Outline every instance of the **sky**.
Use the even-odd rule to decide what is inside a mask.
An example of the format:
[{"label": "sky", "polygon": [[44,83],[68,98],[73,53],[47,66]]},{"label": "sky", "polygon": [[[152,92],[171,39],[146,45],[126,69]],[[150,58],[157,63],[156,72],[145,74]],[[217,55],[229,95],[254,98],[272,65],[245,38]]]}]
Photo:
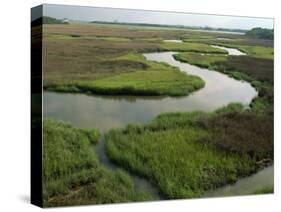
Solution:
[{"label": "sky", "polygon": [[[43,8],[43,16],[50,16],[55,18],[60,19],[66,18],[71,20],[90,21],[106,21],[111,22],[115,21],[119,22],[140,23],[160,24],[175,25],[179,25],[200,27],[204,27],[206,26],[216,28],[245,29],[245,30],[257,27],[269,28],[272,29],[273,27],[273,19],[267,18],[246,17],[232,16],[212,15],[188,13],[165,12],[153,11],[139,10],[119,9],[107,8],[89,7],[77,6],[55,5],[51,5],[45,4]],[[35,19],[37,15],[33,15],[31,19]]]}]

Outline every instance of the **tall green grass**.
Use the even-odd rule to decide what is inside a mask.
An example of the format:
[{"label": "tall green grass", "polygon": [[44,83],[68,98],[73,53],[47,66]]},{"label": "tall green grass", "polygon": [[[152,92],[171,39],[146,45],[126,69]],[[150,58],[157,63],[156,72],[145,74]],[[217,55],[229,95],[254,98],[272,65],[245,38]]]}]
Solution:
[{"label": "tall green grass", "polygon": [[[108,154],[110,158],[121,166],[129,170],[147,178],[157,185],[164,196],[171,199],[178,198],[183,198],[200,197],[207,190],[216,188],[223,185],[237,181],[239,177],[246,176],[256,171],[258,167],[256,164],[257,160],[272,155],[272,125],[266,125],[264,130],[260,129],[261,125],[257,125],[257,121],[261,124],[266,122],[255,118],[256,114],[251,112],[243,111],[243,107],[235,104],[219,110],[215,113],[205,113],[201,112],[185,113],[171,113],[160,115],[150,123],[146,125],[128,125],[124,130],[111,130],[106,136],[106,145]],[[229,119],[223,117],[227,115],[235,119]],[[250,135],[255,135],[252,139],[248,140]],[[263,145],[267,147],[261,152]],[[232,127],[234,127],[233,130],[226,130]]]},{"label": "tall green grass", "polygon": [[84,204],[91,204],[110,203],[136,201],[148,200],[152,197],[143,191],[136,191],[132,180],[125,172],[120,170],[115,172],[109,170],[100,165],[98,161],[92,144],[96,143],[98,138],[98,134],[97,130],[87,130],[75,128],[68,124],[61,122],[48,119],[45,119],[43,133],[44,138],[43,145],[43,203],[44,207]]},{"label": "tall green grass", "polygon": [[274,188],[272,187],[264,187],[259,189],[256,190],[256,192],[255,190],[253,194],[273,194],[274,192]]}]

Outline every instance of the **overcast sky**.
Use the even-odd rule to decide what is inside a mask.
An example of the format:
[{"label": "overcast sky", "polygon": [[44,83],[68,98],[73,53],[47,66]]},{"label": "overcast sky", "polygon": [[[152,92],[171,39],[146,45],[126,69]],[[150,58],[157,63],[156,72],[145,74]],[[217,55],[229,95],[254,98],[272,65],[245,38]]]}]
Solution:
[{"label": "overcast sky", "polygon": [[248,17],[226,16],[213,15],[193,14],[189,13],[161,12],[138,10],[119,9],[103,8],[88,7],[76,6],[54,5],[44,5],[43,14],[45,16],[49,16],[60,19],[67,18],[72,20],[93,21],[116,21],[120,22],[141,23],[161,24],[176,25],[195,26],[199,26],[203,27],[206,26],[218,28],[246,29],[250,29],[254,27],[273,28],[273,19],[265,18],[252,18]]}]

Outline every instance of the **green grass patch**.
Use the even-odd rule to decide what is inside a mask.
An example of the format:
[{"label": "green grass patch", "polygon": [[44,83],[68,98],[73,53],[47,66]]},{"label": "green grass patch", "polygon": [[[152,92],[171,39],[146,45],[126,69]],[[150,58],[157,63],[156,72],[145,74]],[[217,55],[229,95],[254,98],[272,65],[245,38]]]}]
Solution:
[{"label": "green grass patch", "polygon": [[136,38],[138,39],[132,38],[132,40],[142,41],[146,42],[150,42],[154,43],[152,42],[159,43],[163,42],[162,38]]},{"label": "green grass patch", "polygon": [[184,62],[201,67],[206,68],[211,68],[212,64],[215,62],[221,61],[225,61],[227,58],[227,56],[221,55],[203,55],[199,53],[195,53],[184,52],[177,54],[173,55],[174,58],[179,61]]},{"label": "green grass patch", "polygon": [[180,43],[170,42],[163,42],[163,44],[161,44],[161,46],[164,50],[171,51],[178,51],[193,52],[210,53],[223,54],[227,54],[227,51],[213,47],[207,44],[201,43],[194,43],[184,42]]},{"label": "green grass patch", "polygon": [[92,94],[97,94],[112,95],[116,94],[121,95],[159,95],[180,96],[187,95],[196,90],[204,87],[204,81],[198,77],[181,72],[178,68],[170,66],[164,63],[159,63],[145,60],[144,56],[134,53],[123,56],[121,56],[113,60],[108,61],[104,61],[104,65],[107,65],[109,68],[115,64],[123,66],[126,64],[132,69],[128,73],[124,73],[91,81],[87,80],[80,80],[66,81],[59,83],[45,86],[45,89],[62,92],[80,92]]},{"label": "green grass patch", "polygon": [[107,41],[122,42],[127,42],[131,40],[129,38],[117,37],[98,37],[98,39],[107,40]]},{"label": "green grass patch", "polygon": [[252,193],[254,194],[273,194],[274,192],[274,188],[272,187],[265,187],[263,188],[257,189],[257,190]]},{"label": "green grass patch", "polygon": [[69,35],[59,34],[52,34],[48,35],[43,35],[44,37],[42,38],[47,39],[53,40],[51,39],[58,40],[66,40],[77,39],[78,37],[73,36]]},{"label": "green grass patch", "polygon": [[44,139],[43,146],[43,193],[44,207],[60,206],[82,204],[92,204],[109,203],[135,201],[139,201],[151,199],[150,195],[142,191],[136,191],[131,178],[123,171],[119,171],[115,172],[108,170],[101,166],[97,160],[92,144],[96,143],[99,135],[97,129],[87,130],[75,128],[68,124],[62,122],[46,119],[45,118],[43,132]]},{"label": "green grass patch", "polygon": [[239,49],[249,55],[252,56],[260,58],[271,59],[273,59],[274,55],[274,51],[272,47],[268,47],[254,46],[244,46],[240,45],[242,46],[238,46],[238,50]]},{"label": "green grass patch", "polygon": [[273,59],[274,57],[274,51],[273,47],[260,46],[254,45],[248,45],[232,44],[222,43],[224,44],[217,43],[215,44],[214,42],[214,45],[219,45],[230,48],[235,48],[245,53],[249,56],[259,58],[269,59]]},{"label": "green grass patch", "polygon": [[[160,115],[149,124],[145,125],[128,125],[124,130],[111,130],[106,136],[106,145],[108,154],[111,159],[123,167],[129,170],[147,178],[157,185],[164,196],[171,199],[178,198],[183,198],[200,197],[207,190],[216,188],[226,184],[235,182],[239,178],[250,174],[257,170],[256,161],[271,154],[272,150],[272,126],[269,124],[263,127],[267,128],[263,130],[261,128],[265,120],[261,120],[257,118],[255,113],[243,111],[242,106],[233,104],[214,113],[205,113],[201,112],[185,113],[171,113]],[[251,135],[256,135],[252,139]],[[267,149],[263,149],[266,145]]]}]

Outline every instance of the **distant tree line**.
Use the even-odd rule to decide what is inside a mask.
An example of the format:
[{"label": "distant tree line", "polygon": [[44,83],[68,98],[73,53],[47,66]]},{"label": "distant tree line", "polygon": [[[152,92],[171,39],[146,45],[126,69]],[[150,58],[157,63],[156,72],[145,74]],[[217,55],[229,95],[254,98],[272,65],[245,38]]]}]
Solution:
[{"label": "distant tree line", "polygon": [[274,33],[273,29],[268,29],[257,27],[258,28],[254,28],[246,32],[246,35],[250,37],[261,39],[265,39],[272,40],[274,39]]},{"label": "distant tree line", "polygon": [[46,16],[42,16],[44,17],[41,17],[32,21],[32,26],[34,26],[44,24],[66,24],[68,23],[60,19],[57,19],[52,17]]},{"label": "distant tree line", "polygon": [[240,29],[219,28],[208,27],[208,26],[203,27],[179,25],[160,24],[139,23],[120,22],[103,21],[91,21],[91,23],[102,24],[114,24],[123,25],[136,26],[153,27],[169,27],[176,28],[193,29],[199,30],[222,31],[236,32],[240,32],[242,33],[246,32],[246,30]]}]

